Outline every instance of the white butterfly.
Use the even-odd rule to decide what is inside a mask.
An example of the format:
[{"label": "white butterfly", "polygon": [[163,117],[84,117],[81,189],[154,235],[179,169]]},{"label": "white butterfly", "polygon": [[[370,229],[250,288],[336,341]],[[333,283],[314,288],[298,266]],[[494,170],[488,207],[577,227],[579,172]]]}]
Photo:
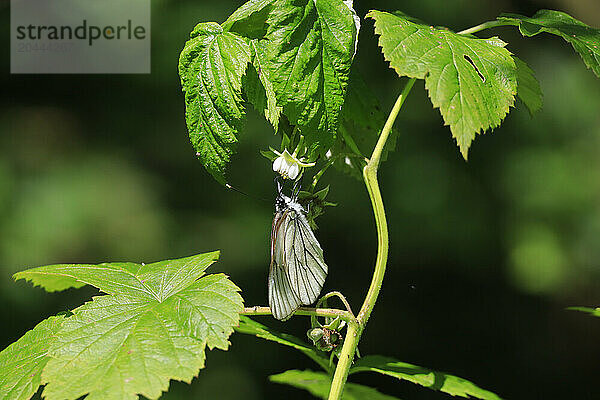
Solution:
[{"label": "white butterfly", "polygon": [[316,301],[321,291],[327,275],[328,269],[323,257],[323,252],[312,230],[306,217],[306,212],[302,206],[297,200],[297,193],[290,198],[282,193],[282,189],[278,181],[278,194],[275,205],[276,211],[272,224],[271,239],[271,261],[268,281],[269,303],[273,316],[277,319],[285,321],[302,305],[310,305]]}]

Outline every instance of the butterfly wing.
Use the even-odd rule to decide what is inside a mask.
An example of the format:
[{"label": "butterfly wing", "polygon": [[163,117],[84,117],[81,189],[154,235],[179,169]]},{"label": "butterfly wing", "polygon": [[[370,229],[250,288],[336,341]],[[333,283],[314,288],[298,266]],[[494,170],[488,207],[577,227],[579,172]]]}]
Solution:
[{"label": "butterfly wing", "polygon": [[302,213],[291,210],[285,238],[285,249],[284,253],[288,276],[293,290],[303,305],[310,305],[316,301],[321,291],[327,275],[328,268],[324,261],[323,252],[306,218]]},{"label": "butterfly wing", "polygon": [[284,251],[286,218],[289,210],[282,212],[277,212],[273,221],[271,236],[271,263],[268,281],[269,303],[273,316],[277,319],[285,321],[290,318],[296,309],[301,306],[301,301],[292,289],[288,276],[286,268]]},{"label": "butterfly wing", "polygon": [[275,318],[282,320],[288,319],[298,307],[314,303],[321,291],[327,274],[328,268],[323,259],[323,252],[305,216],[299,211],[287,207],[285,211],[277,213],[274,219],[271,236],[271,264],[269,278],[269,300],[271,309]]}]

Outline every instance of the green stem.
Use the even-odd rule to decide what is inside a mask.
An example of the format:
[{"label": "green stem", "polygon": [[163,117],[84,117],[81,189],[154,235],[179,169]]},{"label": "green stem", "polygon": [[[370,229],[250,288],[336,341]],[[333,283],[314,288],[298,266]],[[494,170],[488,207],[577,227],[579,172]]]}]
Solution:
[{"label": "green stem", "polygon": [[499,26],[504,26],[508,23],[500,21],[494,20],[492,21],[488,21],[473,27],[457,32],[459,34],[463,34],[463,35],[475,33],[483,30]]},{"label": "green stem", "polygon": [[412,78],[407,83],[395,103],[382,130],[372,155],[363,171],[363,176],[372,204],[378,236],[378,248],[374,272],[370,286],[356,320],[349,324],[332,382],[328,400],[341,400],[343,388],[348,376],[351,365],[362,333],[373,309],[380,291],[386,268],[389,247],[387,222],[382,198],[377,179],[377,173],[382,153],[395,121],[405,99],[412,89],[416,79]]},{"label": "green stem", "polygon": [[[327,299],[334,297],[338,297],[344,305],[349,313],[353,315],[351,308],[349,303],[345,297],[341,292],[337,291],[332,291],[320,298],[316,305],[316,309],[322,306],[327,307]],[[319,325],[316,314],[315,316],[311,316],[311,326],[314,327]],[[326,324],[328,324],[334,320],[334,318],[328,317],[326,319]]]},{"label": "green stem", "polygon": [[[352,323],[356,321],[354,315],[350,312],[338,309],[318,308],[300,307],[295,311],[294,315],[315,316],[330,318],[334,318],[338,317],[348,323]],[[264,315],[272,315],[270,307],[258,306],[253,307],[247,307],[239,314],[244,315],[253,315],[257,316]]]},{"label": "green stem", "polygon": [[343,304],[347,308],[345,309],[351,313],[352,313],[351,307],[349,303],[345,297],[341,292],[337,291],[332,291],[323,296],[318,302],[317,305],[317,309],[322,303],[323,305],[323,302],[332,297],[338,297]]}]

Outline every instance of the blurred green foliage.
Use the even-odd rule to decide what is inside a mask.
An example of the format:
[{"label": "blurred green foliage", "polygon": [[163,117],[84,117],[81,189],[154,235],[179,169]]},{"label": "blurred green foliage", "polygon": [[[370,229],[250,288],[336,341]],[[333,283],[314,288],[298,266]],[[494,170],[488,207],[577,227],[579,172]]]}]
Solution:
[{"label": "blurred green foliage", "polygon": [[[535,70],[544,94],[544,108],[532,118],[520,103],[500,128],[477,139],[464,163],[437,111],[432,109],[421,84],[417,83],[399,118],[397,150],[381,168],[380,181],[389,216],[391,247],[389,269],[380,299],[361,344],[362,353],[385,353],[407,362],[453,372],[510,399],[553,398],[599,399],[600,390],[594,383],[600,363],[600,325],[596,319],[563,309],[571,305],[597,306],[600,302],[600,82],[564,42],[546,35],[524,40],[515,29],[503,28],[482,34],[501,35],[509,47]],[[178,55],[195,23],[202,21],[222,22],[240,3],[236,1],[155,1],[152,10],[152,75],[9,75],[8,51],[3,53],[0,102],[0,259],[1,344],[4,348],[45,317],[75,306],[94,293],[92,288],[49,294],[10,279],[13,272],[37,265],[61,262],[152,261],[222,249],[222,257],[215,269],[226,272],[242,289],[248,305],[265,305],[269,255],[268,245],[274,190],[271,166],[258,150],[280,146],[270,127],[251,110],[231,172],[231,183],[265,202],[227,191],[212,179],[196,159],[188,140],[184,118],[184,103],[177,72]],[[327,199],[339,203],[318,219],[318,235],[331,271],[324,290],[341,290],[356,307],[366,291],[375,253],[375,234],[366,191],[361,183],[331,169],[320,182],[332,185]],[[191,386],[175,382],[166,399],[209,398],[236,399],[242,386],[247,399],[306,398],[305,392],[267,382],[267,376],[292,368],[315,368],[302,355],[243,335],[234,335],[230,352],[209,352],[206,367]],[[361,17],[371,8],[403,11],[435,25],[461,30],[508,11],[531,16],[539,8],[561,9],[594,26],[600,26],[600,6],[595,1],[437,0],[378,1],[355,3]],[[357,64],[387,110],[403,84],[382,60],[370,22],[363,22]],[[353,381],[377,387],[383,393],[412,399],[442,399],[441,395],[365,374]],[[283,324],[267,318],[259,321],[284,331],[305,332],[310,321],[300,317]],[[0,5],[0,41],[8,49],[9,9],[7,1]]]}]

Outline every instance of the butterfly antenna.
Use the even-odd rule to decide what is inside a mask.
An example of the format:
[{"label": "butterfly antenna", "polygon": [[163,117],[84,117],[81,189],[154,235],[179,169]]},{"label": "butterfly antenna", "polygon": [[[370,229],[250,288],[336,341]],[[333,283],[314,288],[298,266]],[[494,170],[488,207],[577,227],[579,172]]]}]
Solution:
[{"label": "butterfly antenna", "polygon": [[266,199],[251,195],[235,187],[228,183],[225,183],[225,187],[230,190],[234,191],[250,198],[260,201],[270,203],[270,201],[266,200]]}]

